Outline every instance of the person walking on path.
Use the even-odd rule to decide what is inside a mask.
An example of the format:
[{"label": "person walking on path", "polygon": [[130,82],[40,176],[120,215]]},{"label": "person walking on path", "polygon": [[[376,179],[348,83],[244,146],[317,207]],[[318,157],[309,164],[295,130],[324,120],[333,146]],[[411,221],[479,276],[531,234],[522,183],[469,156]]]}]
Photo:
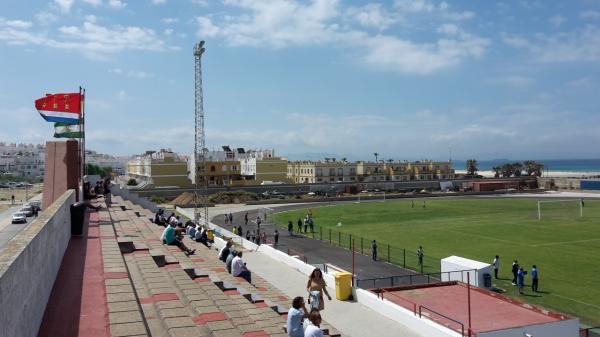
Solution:
[{"label": "person walking on path", "polygon": [[538,292],[538,283],[539,285],[538,276],[538,271],[536,265],[533,265],[531,270],[532,286],[532,291],[534,292]]},{"label": "person walking on path", "polygon": [[419,249],[417,251],[418,261],[418,265],[421,266],[422,269],[423,265],[424,251],[422,246],[419,246]]},{"label": "person walking on path", "polygon": [[279,233],[277,229],[275,229],[274,236],[274,245],[277,246],[278,244],[279,237]]},{"label": "person walking on path", "polygon": [[106,205],[106,207],[111,207],[111,205],[112,201],[110,188],[111,184],[110,178],[106,178],[103,183],[103,193]]},{"label": "person walking on path", "polygon": [[372,258],[375,262],[377,259],[377,245],[376,240],[373,240],[372,243]]},{"label": "person walking on path", "polygon": [[500,256],[496,255],[493,261],[492,266],[493,266],[495,279],[498,279],[498,272],[500,264],[499,257]]},{"label": "person walking on path", "polygon": [[293,224],[291,220],[289,220],[288,223],[288,228],[287,226],[288,230],[289,236],[293,236]]},{"label": "person walking on path", "polygon": [[237,230],[237,235],[242,236],[243,236],[243,231],[241,225],[238,225]]},{"label": "person walking on path", "polygon": [[302,231],[302,221],[299,217],[297,223],[298,233],[301,233]]},{"label": "person walking on path", "polygon": [[314,233],[314,222],[312,217],[309,217],[308,220],[310,231],[312,233]]},{"label": "person walking on path", "polygon": [[224,214],[224,218],[225,224],[226,226],[229,222],[229,218],[227,214]]},{"label": "person walking on path", "polygon": [[300,296],[293,298],[292,304],[292,308],[289,309],[287,318],[286,327],[287,335],[291,337],[304,337],[303,319],[308,317],[308,311],[305,305],[304,298]]},{"label": "person walking on path", "polygon": [[250,241],[251,235],[250,236],[250,231],[249,228],[246,232],[246,240]]},{"label": "person walking on path", "polygon": [[15,198],[14,194],[12,195],[11,196],[11,205],[14,205],[15,203]]},{"label": "person walking on path", "polygon": [[246,212],[245,215],[244,220],[245,218],[245,226],[249,225],[248,224],[248,212]]},{"label": "person walking on path", "polygon": [[519,268],[519,265],[517,260],[515,259],[512,264],[512,272],[513,276],[512,285],[517,285],[517,276]]},{"label": "person walking on path", "polygon": [[304,233],[308,233],[308,228],[309,220],[308,215],[304,220]]},{"label": "person walking on path", "polygon": [[324,310],[323,292],[331,302],[331,297],[328,292],[326,288],[326,283],[322,276],[322,271],[316,267],[310,275],[307,284],[307,290],[309,294],[309,302],[311,309],[315,308],[319,310]]},{"label": "person walking on path", "polygon": [[523,295],[524,282],[525,282],[524,280],[526,273],[523,269],[522,267],[519,267],[517,274],[517,280],[519,292],[519,294]]},{"label": "person walking on path", "polygon": [[228,215],[230,223],[234,224],[233,223],[233,217],[232,213],[228,213],[230,214]]}]

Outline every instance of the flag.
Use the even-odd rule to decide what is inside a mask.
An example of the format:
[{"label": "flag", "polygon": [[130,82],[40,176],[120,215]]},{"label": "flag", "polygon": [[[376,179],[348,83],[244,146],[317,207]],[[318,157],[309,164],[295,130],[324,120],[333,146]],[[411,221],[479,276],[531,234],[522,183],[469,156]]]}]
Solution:
[{"label": "flag", "polygon": [[47,121],[68,124],[79,124],[81,113],[81,101],[82,95],[79,93],[62,93],[60,94],[47,94],[46,96],[35,101],[35,106],[39,113]]},{"label": "flag", "polygon": [[54,124],[55,129],[54,138],[82,138],[83,133],[81,130],[81,124],[72,124],[58,123]]}]

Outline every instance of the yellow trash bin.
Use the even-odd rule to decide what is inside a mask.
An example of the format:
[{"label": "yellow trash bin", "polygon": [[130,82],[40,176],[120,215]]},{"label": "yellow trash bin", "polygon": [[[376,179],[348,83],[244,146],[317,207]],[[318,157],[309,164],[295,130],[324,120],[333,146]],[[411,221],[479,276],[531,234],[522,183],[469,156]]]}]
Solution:
[{"label": "yellow trash bin", "polygon": [[352,274],[347,272],[338,272],[334,274],[335,279],[336,291],[336,299],[341,300],[349,300],[352,295]]},{"label": "yellow trash bin", "polygon": [[207,232],[207,241],[209,242],[213,242],[214,240],[214,230],[210,229],[208,229]]}]

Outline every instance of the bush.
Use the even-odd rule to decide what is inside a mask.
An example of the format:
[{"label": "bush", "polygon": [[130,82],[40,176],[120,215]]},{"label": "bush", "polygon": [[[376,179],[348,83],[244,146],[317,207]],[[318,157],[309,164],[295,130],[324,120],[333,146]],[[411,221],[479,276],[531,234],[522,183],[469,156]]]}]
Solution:
[{"label": "bush", "polygon": [[132,178],[130,178],[127,182],[127,186],[137,186],[137,182],[136,179]]},{"label": "bush", "polygon": [[164,204],[168,201],[167,200],[161,197],[155,196],[151,196],[149,199],[152,203],[157,204]]},{"label": "bush", "polygon": [[214,203],[226,203],[224,204],[233,203],[241,203],[249,201],[254,201],[259,199],[258,194],[254,193],[241,190],[242,191],[226,191],[217,193],[209,196],[209,202]]}]

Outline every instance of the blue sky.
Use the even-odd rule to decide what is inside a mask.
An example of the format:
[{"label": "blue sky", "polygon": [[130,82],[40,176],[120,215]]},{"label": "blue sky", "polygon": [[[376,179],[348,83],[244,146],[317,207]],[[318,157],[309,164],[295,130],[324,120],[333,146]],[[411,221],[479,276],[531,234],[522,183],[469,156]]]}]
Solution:
[{"label": "blue sky", "polygon": [[213,1],[191,0],[72,0],[36,1],[4,0],[0,19],[0,140],[30,142],[51,141],[52,126],[41,119],[33,107],[33,100],[51,92],[77,91],[79,84],[87,89],[87,147],[111,154],[134,154],[149,149],[168,148],[189,154],[193,148],[193,44],[205,39],[207,51],[203,58],[207,143],[211,149],[224,145],[251,148],[271,148],[291,158],[333,156],[370,160],[377,151],[382,159],[430,159],[467,158],[600,158],[600,0],[564,1],[471,1],[401,0],[381,2],[321,0],[308,1],[234,0]]}]

